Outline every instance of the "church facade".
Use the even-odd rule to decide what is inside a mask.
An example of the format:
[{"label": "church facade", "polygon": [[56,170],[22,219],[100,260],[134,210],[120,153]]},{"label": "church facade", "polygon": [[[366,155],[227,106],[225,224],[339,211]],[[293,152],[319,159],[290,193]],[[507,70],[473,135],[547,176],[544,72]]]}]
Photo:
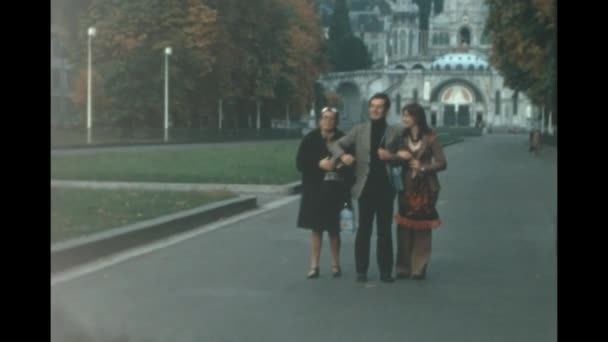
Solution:
[{"label": "church facade", "polygon": [[369,70],[325,74],[317,81],[325,93],[335,93],[340,97],[342,113],[341,126],[346,129],[367,118],[367,99],[376,92],[386,92],[392,100],[393,108],[386,119],[393,124],[400,122],[399,109],[407,103],[418,102],[426,109],[428,122],[435,127],[490,127],[494,129],[530,129],[540,112],[524,95],[506,87],[503,79],[487,60],[492,45],[484,31],[488,10],[483,0],[445,0],[441,14],[431,10],[428,31],[421,31],[419,27],[418,7],[410,0],[385,0],[373,2],[351,2],[350,20],[353,30],[366,44],[375,65]]}]

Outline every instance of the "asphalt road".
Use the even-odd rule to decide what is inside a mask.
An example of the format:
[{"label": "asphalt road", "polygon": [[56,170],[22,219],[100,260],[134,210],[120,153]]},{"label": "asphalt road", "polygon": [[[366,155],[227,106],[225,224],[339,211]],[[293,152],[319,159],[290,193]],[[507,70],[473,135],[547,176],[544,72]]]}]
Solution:
[{"label": "asphalt road", "polygon": [[[90,334],[102,336],[126,335],[129,342],[150,341],[313,341],[390,342],[401,341],[424,342],[557,341],[557,261],[556,250],[557,172],[555,148],[547,147],[537,157],[527,152],[526,135],[489,135],[447,147],[448,170],[441,174],[442,190],[438,207],[444,226],[434,233],[433,252],[426,281],[400,280],[393,284],[380,283],[373,249],[368,283],[364,285],[354,282],[354,236],[344,235],[341,257],[344,276],[338,280],[330,277],[328,243],[323,242],[321,279],[307,280],[309,257],[309,232],[294,228],[299,201],[261,215],[53,287],[51,291],[52,305],[61,309]],[[65,328],[55,315],[52,329],[55,336],[60,336]]]}]

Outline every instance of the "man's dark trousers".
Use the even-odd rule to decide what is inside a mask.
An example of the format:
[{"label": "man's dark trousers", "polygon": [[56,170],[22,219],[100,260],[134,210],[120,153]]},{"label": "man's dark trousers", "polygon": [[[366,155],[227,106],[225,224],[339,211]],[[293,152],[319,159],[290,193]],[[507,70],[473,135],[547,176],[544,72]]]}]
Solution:
[{"label": "man's dark trousers", "polygon": [[393,264],[393,249],[391,228],[393,217],[393,206],[395,194],[387,178],[381,177],[378,178],[374,177],[367,180],[365,187],[359,199],[359,222],[355,242],[355,253],[356,269],[357,273],[366,275],[369,267],[370,251],[370,246],[374,217],[376,218],[377,230],[377,260],[381,276],[391,275]]}]

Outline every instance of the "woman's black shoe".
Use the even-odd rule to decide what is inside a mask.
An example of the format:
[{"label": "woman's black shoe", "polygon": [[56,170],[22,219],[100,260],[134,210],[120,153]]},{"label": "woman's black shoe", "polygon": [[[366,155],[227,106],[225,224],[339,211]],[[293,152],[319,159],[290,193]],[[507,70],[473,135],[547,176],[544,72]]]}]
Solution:
[{"label": "woman's black shoe", "polygon": [[340,266],[332,266],[332,276],[335,278],[340,277],[342,274]]},{"label": "woman's black shoe", "polygon": [[318,278],[320,273],[319,271],[319,267],[315,267],[317,268],[311,268],[310,272],[308,273],[307,278],[310,279]]},{"label": "woman's black shoe", "polygon": [[357,276],[356,281],[359,282],[364,283],[362,282],[367,282],[367,276],[364,274],[357,274]]}]

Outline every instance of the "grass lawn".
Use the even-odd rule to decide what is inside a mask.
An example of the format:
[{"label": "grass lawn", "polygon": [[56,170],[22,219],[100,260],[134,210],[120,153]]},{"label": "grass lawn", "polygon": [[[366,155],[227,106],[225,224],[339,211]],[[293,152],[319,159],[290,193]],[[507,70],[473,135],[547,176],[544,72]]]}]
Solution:
[{"label": "grass lawn", "polygon": [[[220,145],[206,145],[170,150],[131,152],[100,152],[88,155],[53,155],[51,162],[51,179],[66,180],[129,181],[142,182],[207,183],[255,184],[284,184],[299,180],[301,176],[294,166],[299,140],[256,144],[240,143]],[[442,133],[438,139],[443,143],[455,138],[452,134]]]},{"label": "grass lawn", "polygon": [[76,180],[122,181],[153,182],[260,184],[284,184],[298,180],[300,176],[295,167],[295,161],[299,140],[257,144],[244,143],[240,144],[210,145],[171,150],[115,153],[111,152],[88,155],[72,155],[52,156],[51,165],[51,177],[55,179]]},{"label": "grass lawn", "polygon": [[142,191],[120,190],[63,189],[51,188],[51,243],[86,235],[156,217],[214,202],[237,196],[227,191],[197,192]]}]

